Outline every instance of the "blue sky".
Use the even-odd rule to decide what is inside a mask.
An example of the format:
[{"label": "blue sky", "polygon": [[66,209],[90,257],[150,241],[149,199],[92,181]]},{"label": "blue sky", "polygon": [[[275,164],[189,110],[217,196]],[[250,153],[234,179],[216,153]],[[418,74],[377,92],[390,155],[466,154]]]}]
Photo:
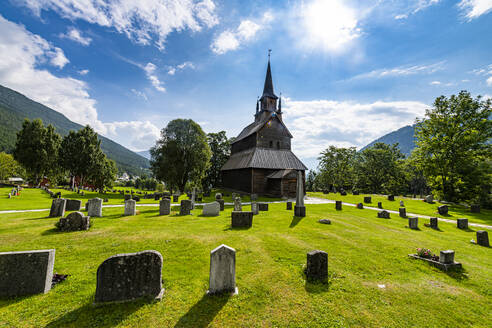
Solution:
[{"label": "blue sky", "polygon": [[193,118],[207,132],[226,131],[230,138],[253,120],[256,98],[261,95],[267,61],[267,50],[272,49],[272,69],[275,92],[283,97],[284,120],[294,136],[293,151],[310,167],[314,169],[319,152],[330,145],[362,147],[376,138],[413,122],[417,116],[421,117],[437,96],[454,94],[464,89],[475,95],[492,96],[492,0],[463,0],[365,1],[319,0],[302,1],[126,0],[5,0],[0,9],[0,84],[14,89],[62,113],[75,122],[92,125],[98,132],[133,150],[145,150],[153,145],[163,127],[173,118]]}]

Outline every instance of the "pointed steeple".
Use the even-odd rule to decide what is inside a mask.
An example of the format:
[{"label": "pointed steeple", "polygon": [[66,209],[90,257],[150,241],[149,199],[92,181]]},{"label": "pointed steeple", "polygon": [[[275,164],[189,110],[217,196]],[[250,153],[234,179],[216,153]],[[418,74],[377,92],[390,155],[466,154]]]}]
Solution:
[{"label": "pointed steeple", "polygon": [[281,100],[282,98],[281,99],[282,95],[280,92],[279,104],[278,105],[278,111],[276,111],[280,114],[282,114],[282,108],[281,110],[282,104]]},{"label": "pointed steeple", "polygon": [[265,81],[264,86],[263,94],[260,100],[261,100],[265,97],[269,97],[274,99],[278,99],[278,98],[274,93],[272,78],[270,63],[270,51],[272,50],[269,50],[269,56],[267,69]]}]

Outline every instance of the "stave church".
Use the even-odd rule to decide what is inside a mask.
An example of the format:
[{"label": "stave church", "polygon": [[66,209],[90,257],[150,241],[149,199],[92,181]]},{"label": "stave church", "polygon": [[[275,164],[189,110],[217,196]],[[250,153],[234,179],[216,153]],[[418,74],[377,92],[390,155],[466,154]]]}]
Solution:
[{"label": "stave church", "polygon": [[262,97],[257,101],[254,122],[244,128],[231,145],[231,156],[221,169],[223,187],[229,190],[245,193],[276,197],[286,197],[291,198],[296,196],[297,171],[302,171],[303,185],[305,181],[305,172],[307,168],[295,155],[291,150],[291,141],[293,137],[284,123],[282,117],[281,100],[274,93],[270,61],[269,57]]}]

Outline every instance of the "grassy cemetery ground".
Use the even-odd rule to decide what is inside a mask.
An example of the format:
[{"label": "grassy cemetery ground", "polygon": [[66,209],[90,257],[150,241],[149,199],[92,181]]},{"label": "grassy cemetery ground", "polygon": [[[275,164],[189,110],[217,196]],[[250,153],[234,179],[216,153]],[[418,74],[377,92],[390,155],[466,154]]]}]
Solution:
[{"label": "grassy cemetery ground", "polygon": [[[7,195],[11,192],[12,188],[2,187],[0,190],[0,211],[9,210],[45,209],[50,208],[52,200],[48,193],[40,189],[34,188],[24,188],[21,192],[20,196],[13,197],[9,200]],[[109,202],[105,202],[104,205],[124,205],[124,196],[119,193],[115,193],[109,192],[105,194],[95,192],[85,191],[83,196],[74,192],[62,189],[52,188],[51,190],[56,193],[61,191],[61,198],[76,199],[82,200],[83,206],[87,200],[93,198],[98,197],[103,199],[107,198]],[[117,190],[133,190],[142,192],[142,195],[136,194],[142,198],[138,204],[157,204],[160,202],[153,199],[143,199],[143,195],[144,191],[134,189],[127,187],[116,187]],[[222,190],[214,190],[209,197],[204,197],[201,202],[210,202],[215,200],[215,192],[219,192]],[[226,191],[227,195],[223,197],[226,202],[232,202],[231,193]],[[280,200],[276,198],[270,198],[260,197],[258,201],[269,201]],[[180,195],[179,202],[183,199],[188,199],[187,195]],[[242,201],[249,201],[249,197],[245,197]],[[152,191],[147,191],[147,193],[152,194]]]},{"label": "grassy cemetery ground", "polygon": [[[56,248],[55,272],[69,274],[68,280],[55,286],[48,294],[0,300],[0,327],[205,327],[209,324],[214,327],[369,327],[486,327],[490,325],[492,309],[492,249],[471,244],[469,239],[475,239],[475,232],[458,230],[454,224],[439,222],[440,232],[423,226],[429,220],[419,220],[420,231],[406,228],[407,220],[391,215],[391,219],[377,219],[375,211],[344,206],[343,211],[335,211],[333,204],[307,205],[307,218],[294,218],[292,211],[285,210],[285,204],[270,204],[270,211],[255,215],[251,229],[234,230],[230,228],[230,206],[218,217],[201,217],[199,208],[193,211],[193,216],[159,216],[156,207],[139,207],[140,215],[122,218],[123,208],[104,208],[102,218],[94,218],[90,231],[61,233],[54,230],[55,218],[46,218],[47,212],[3,214],[0,223],[0,252]],[[97,268],[107,257],[120,253],[141,251],[148,249],[158,250],[164,257],[162,275],[165,294],[161,302],[138,302],[93,307]],[[210,251],[221,243],[237,249],[236,279],[240,294],[234,296],[205,296],[208,285]],[[411,259],[406,255],[415,252],[417,247],[425,247],[435,251],[450,249],[456,250],[456,261],[462,262],[465,271],[447,274],[422,261]],[[315,249],[327,251],[329,259],[329,284],[306,284],[303,273],[307,252]],[[317,222],[321,218],[331,219],[332,225],[324,225]]]},{"label": "grassy cemetery ground", "polygon": [[[437,211],[438,206],[444,205],[436,201],[431,204],[427,203],[422,200],[403,197],[395,196],[395,201],[388,201],[386,196],[380,195],[363,194],[357,195],[347,194],[346,196],[342,196],[338,193],[323,194],[322,192],[308,192],[308,196],[334,200],[340,200],[347,203],[351,203],[355,204],[360,203],[364,203],[364,206],[377,207],[378,202],[382,202],[384,209],[397,211],[400,207],[400,200],[403,200],[407,213],[411,213],[429,216],[434,216],[449,219],[468,218],[470,222],[483,224],[492,225],[492,211],[482,209],[480,213],[471,213],[469,208],[461,205],[448,204],[449,210],[448,215],[439,215]],[[369,204],[365,204],[363,201],[365,196],[371,196],[373,201]]]}]

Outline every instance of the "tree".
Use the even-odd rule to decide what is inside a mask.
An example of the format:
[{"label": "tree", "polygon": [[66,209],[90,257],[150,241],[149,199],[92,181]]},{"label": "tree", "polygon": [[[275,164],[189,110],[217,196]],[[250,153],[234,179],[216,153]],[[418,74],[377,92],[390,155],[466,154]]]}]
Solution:
[{"label": "tree", "polygon": [[106,164],[104,161],[105,157],[100,147],[100,141],[96,132],[88,125],[78,131],[70,131],[68,135],[65,136],[61,144],[60,157],[60,163],[69,173],[72,180],[72,187],[74,187],[74,178],[77,177],[80,179],[80,183],[84,184],[89,176],[99,175],[100,172],[91,172],[91,170],[100,169],[104,171]]},{"label": "tree", "polygon": [[313,170],[309,170],[308,174],[306,178],[306,191],[311,191],[309,192],[316,191],[317,191],[317,176],[318,176],[317,172]]},{"label": "tree", "polygon": [[21,164],[25,168],[27,173],[37,186],[44,176],[56,175],[59,170],[58,162],[61,139],[60,135],[56,133],[52,124],[45,127],[40,119],[30,121],[26,119],[23,123],[22,128],[17,133],[17,138],[13,154],[15,160]]},{"label": "tree", "polygon": [[177,188],[180,192],[184,192],[187,183],[198,186],[201,182],[209,165],[209,161],[211,157],[211,151],[207,141],[207,137],[199,125],[190,119],[177,119],[170,122],[161,132],[161,137],[151,149],[151,168],[155,177],[159,180],[164,181],[171,190]]},{"label": "tree", "polygon": [[206,173],[205,177],[203,181],[203,188],[208,191],[211,187],[215,187],[220,186],[222,182],[221,177],[221,169],[228,159],[230,155],[230,140],[228,140],[225,131],[221,131],[217,133],[211,133],[207,134],[207,138],[208,144],[211,150],[212,154],[210,161],[210,165]]},{"label": "tree", "polygon": [[357,154],[356,164],[355,167],[359,184],[366,187],[368,191],[375,193],[382,192],[387,192],[396,193],[405,187],[406,182],[403,167],[403,162],[404,156],[398,148],[398,144],[388,145],[384,143],[376,143],[371,147],[367,148]]},{"label": "tree", "polygon": [[94,186],[100,190],[103,190],[105,187],[112,188],[116,177],[117,169],[116,165],[114,161],[107,158],[106,155],[101,152],[98,159],[95,162],[91,168],[88,178]]},{"label": "tree", "polygon": [[325,190],[332,186],[336,187],[337,189],[344,188],[348,186],[352,187],[354,184],[354,161],[356,153],[355,147],[346,148],[342,148],[331,146],[319,154],[319,176]]},{"label": "tree", "polygon": [[[416,121],[416,143],[415,156],[419,165],[422,169],[429,185],[437,196],[447,201],[461,201],[483,199],[487,199],[490,192],[491,171],[490,167],[491,153],[492,149],[489,141],[492,136],[492,124],[490,117],[492,113],[491,100],[481,100],[480,96],[473,99],[468,91],[462,91],[457,95],[453,95],[449,98],[442,96],[436,98],[432,108],[427,110],[424,118]],[[481,194],[486,193],[487,197]]]},{"label": "tree", "polygon": [[12,155],[4,153],[5,152],[0,152],[0,180],[6,180],[11,177],[15,177],[18,176],[23,177],[25,176],[25,172],[21,165],[16,161]]}]

